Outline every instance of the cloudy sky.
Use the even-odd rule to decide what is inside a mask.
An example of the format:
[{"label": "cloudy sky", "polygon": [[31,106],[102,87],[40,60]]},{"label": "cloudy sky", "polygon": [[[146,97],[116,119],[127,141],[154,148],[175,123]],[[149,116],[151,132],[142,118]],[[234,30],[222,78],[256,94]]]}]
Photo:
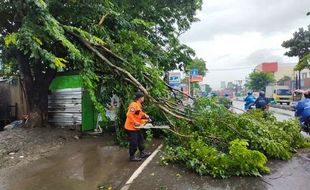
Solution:
[{"label": "cloudy sky", "polygon": [[291,38],[294,31],[301,27],[307,27],[310,23],[310,17],[305,14],[310,11],[310,0],[205,0],[203,8],[198,14],[199,22],[193,24],[190,30],[181,36],[181,41],[193,48],[196,52],[198,57],[203,58],[207,63],[207,67],[209,71],[203,81],[209,84],[215,89],[220,87],[220,81],[232,81],[244,79],[253,69],[258,64],[262,62],[277,61],[280,63],[296,63],[298,59],[284,56],[285,49],[281,47],[283,41]]}]

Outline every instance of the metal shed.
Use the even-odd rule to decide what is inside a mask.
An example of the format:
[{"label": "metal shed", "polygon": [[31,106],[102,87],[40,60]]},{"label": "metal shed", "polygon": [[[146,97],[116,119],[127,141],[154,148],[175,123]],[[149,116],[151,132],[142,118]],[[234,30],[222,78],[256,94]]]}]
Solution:
[{"label": "metal shed", "polygon": [[80,130],[83,132],[95,129],[96,127],[97,114],[93,104],[87,91],[83,88],[83,84],[82,79],[79,75],[68,75],[64,76],[59,76],[54,79],[51,83],[49,87],[51,93],[48,98],[48,119],[49,123],[59,126],[80,126]]}]

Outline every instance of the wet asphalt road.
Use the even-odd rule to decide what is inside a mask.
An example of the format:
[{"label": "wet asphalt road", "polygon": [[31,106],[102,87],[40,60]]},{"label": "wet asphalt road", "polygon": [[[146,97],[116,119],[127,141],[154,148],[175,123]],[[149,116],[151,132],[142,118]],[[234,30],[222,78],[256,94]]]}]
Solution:
[{"label": "wet asphalt road", "polygon": [[308,150],[297,154],[294,158],[289,161],[270,161],[268,165],[272,171],[272,173],[261,178],[257,177],[234,177],[227,179],[215,179],[208,176],[203,176],[201,177],[191,171],[185,170],[179,166],[171,165],[164,167],[159,165],[159,156],[152,162],[134,182],[130,189],[131,190],[141,189],[156,190],[208,190],[206,189],[215,190],[309,190],[310,170],[310,150]]},{"label": "wet asphalt road", "polygon": [[[94,190],[104,188],[120,189],[141,163],[132,163],[128,162],[127,148],[120,148],[114,144],[111,136],[106,135],[102,138],[88,138],[70,143],[53,155],[34,161],[29,164],[17,167],[8,168],[4,170],[0,170],[0,190]],[[284,190],[309,190],[310,176],[310,150],[300,150],[294,158],[288,161],[271,161],[267,164],[272,170],[271,175],[266,175],[261,178],[255,177],[235,177],[227,179],[216,179],[206,176],[201,177],[194,173],[176,165],[170,165],[165,167],[159,165],[160,155],[159,153],[150,164],[143,171],[130,187],[131,190],[163,190],[167,189],[172,190],[197,190],[204,189],[227,190]],[[279,110],[272,108],[279,120],[284,120],[292,117],[294,113],[287,111]],[[234,102],[234,106],[242,108],[243,104],[240,102]],[[157,142],[149,148],[154,149],[158,143]]]},{"label": "wet asphalt road", "polygon": [[114,144],[112,139],[108,136],[101,138],[88,138],[65,145],[65,147],[56,152],[54,155],[37,160],[17,168],[8,168],[0,171],[0,189],[3,190],[83,190],[92,189],[96,190],[98,186],[112,186],[118,189],[122,184],[134,171],[139,165],[138,163],[129,163],[127,159],[127,149],[121,148]]},{"label": "wet asphalt road", "polygon": [[[289,110],[285,110],[277,108],[270,107],[269,110],[269,111],[273,112],[276,117],[279,121],[281,121],[293,118],[294,116],[294,112]],[[242,109],[243,111],[244,107],[244,102],[238,101],[234,101],[233,103],[233,107],[239,108],[237,109],[234,109],[234,111],[238,113],[242,113],[242,111],[240,110],[239,109]]]}]

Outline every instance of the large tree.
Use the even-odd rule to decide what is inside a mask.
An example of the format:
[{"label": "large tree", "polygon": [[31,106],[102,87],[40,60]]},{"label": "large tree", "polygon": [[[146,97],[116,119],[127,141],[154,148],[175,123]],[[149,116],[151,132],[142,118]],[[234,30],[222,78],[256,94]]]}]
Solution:
[{"label": "large tree", "polygon": [[[11,71],[20,74],[24,85],[29,106],[31,115],[35,116],[37,122],[33,125],[39,125],[46,120],[47,110],[47,98],[48,86],[57,71],[74,70],[79,70],[86,86],[98,111],[104,112],[103,106],[111,94],[116,94],[125,99],[124,108],[138,87],[144,86],[150,90],[149,94],[160,97],[167,93],[165,83],[157,79],[166,71],[178,68],[182,68],[191,61],[194,54],[193,50],[179,42],[178,36],[189,28],[191,23],[196,21],[195,14],[197,9],[201,7],[202,0],[172,1],[107,1],[97,0],[86,2],[82,0],[73,1],[61,0],[40,1],[34,0],[0,1],[0,13],[1,19],[0,23],[1,57],[4,64],[11,65]],[[106,86],[105,96],[99,99],[96,97],[101,85]],[[101,64],[103,58],[97,53],[103,53],[111,64]],[[129,71],[129,75],[125,76],[119,68]],[[140,81],[140,82],[129,80],[130,76]],[[122,55],[122,59],[115,54]],[[124,83],[132,84],[123,86]]]},{"label": "large tree", "polygon": [[308,29],[299,28],[299,30],[298,31],[294,33],[292,38],[288,40],[283,42],[282,45],[284,48],[288,48],[289,50],[284,54],[290,57],[297,57],[299,58],[299,62],[296,67],[296,70],[301,70],[308,66],[308,64],[307,60],[303,59],[306,56],[310,53],[310,27],[309,25]]},{"label": "large tree", "polygon": [[275,81],[274,77],[272,73],[258,72],[253,72],[249,74],[249,80],[246,85],[247,87],[248,88],[257,91],[265,91],[266,86],[270,83],[274,82]]}]

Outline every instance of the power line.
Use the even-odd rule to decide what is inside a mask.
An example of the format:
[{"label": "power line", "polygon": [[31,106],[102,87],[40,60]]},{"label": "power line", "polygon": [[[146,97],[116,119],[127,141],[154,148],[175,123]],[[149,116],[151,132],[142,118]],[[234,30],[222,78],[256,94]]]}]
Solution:
[{"label": "power line", "polygon": [[215,71],[222,71],[237,70],[252,69],[254,68],[251,66],[246,66],[248,67],[243,67],[229,68],[225,68],[211,69],[207,70],[210,72]]}]

